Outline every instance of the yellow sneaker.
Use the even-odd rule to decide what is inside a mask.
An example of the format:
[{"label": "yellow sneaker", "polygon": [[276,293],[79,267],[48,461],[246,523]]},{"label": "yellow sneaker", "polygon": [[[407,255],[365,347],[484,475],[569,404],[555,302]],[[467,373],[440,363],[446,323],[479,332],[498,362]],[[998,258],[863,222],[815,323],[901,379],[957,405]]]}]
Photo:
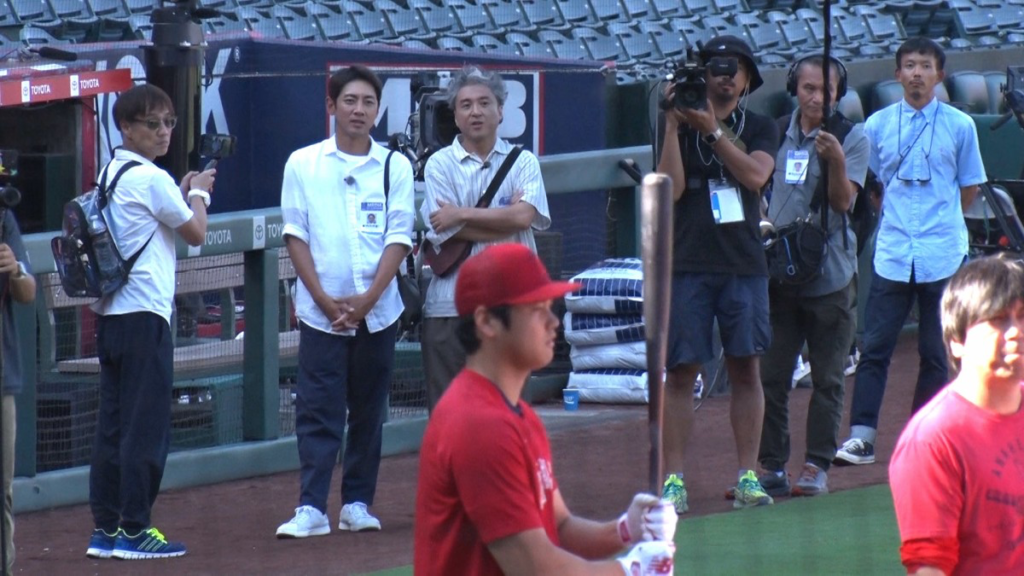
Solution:
[{"label": "yellow sneaker", "polygon": [[676,474],[669,474],[666,479],[663,486],[662,498],[670,502],[674,505],[677,514],[682,514],[688,512],[687,491],[683,479]]}]

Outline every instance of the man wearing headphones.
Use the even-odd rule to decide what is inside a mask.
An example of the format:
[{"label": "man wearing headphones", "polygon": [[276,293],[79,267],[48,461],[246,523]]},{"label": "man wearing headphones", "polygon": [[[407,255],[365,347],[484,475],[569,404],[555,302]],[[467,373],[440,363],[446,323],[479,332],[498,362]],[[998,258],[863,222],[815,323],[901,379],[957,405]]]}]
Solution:
[{"label": "man wearing headphones", "polygon": [[[679,514],[687,510],[687,497],[682,475],[685,451],[694,422],[693,399],[694,382],[702,364],[713,359],[712,343],[713,324],[717,319],[732,389],[731,419],[739,460],[739,478],[734,492],[736,509],[773,503],[772,498],[765,493],[754,471],[764,410],[764,400],[759,373],[759,356],[768,348],[771,338],[768,319],[767,268],[759,231],[761,191],[771,178],[778,141],[776,125],[768,118],[748,111],[741,105],[742,97],[763,85],[749,46],[734,35],[711,38],[699,54],[705,65],[717,59],[706,74],[707,98],[706,109],[672,108],[665,113],[665,130],[657,170],[672,177],[675,206],[675,229],[672,296],[665,397],[664,462],[667,474],[662,497],[673,502]],[[715,76],[711,72],[727,65],[735,66],[736,74]],[[675,86],[666,90],[667,99],[673,102]]]},{"label": "man wearing headphones", "polygon": [[[798,100],[797,111],[779,121],[781,141],[776,160],[768,218],[778,228],[808,216],[820,225],[822,204],[827,202],[827,249],[822,274],[802,285],[769,284],[770,320],[773,340],[760,365],[765,398],[765,412],[758,459],[762,467],[761,484],[771,496],[790,495],[791,485],[785,468],[790,456],[788,400],[794,366],[805,341],[808,347],[813,389],[808,413],[805,461],[792,494],[810,496],[827,493],[827,471],[836,453],[844,397],[845,361],[855,330],[853,307],[856,291],[854,276],[857,267],[856,240],[846,216],[865,181],[869,146],[861,124],[855,125],[835,111],[823,127],[825,108],[839,101],[847,90],[846,69],[840,60],[830,56],[827,96],[824,79],[824,56],[818,54],[796,60],[788,72],[787,91]],[[822,166],[827,166],[827,181],[822,182]]]}]

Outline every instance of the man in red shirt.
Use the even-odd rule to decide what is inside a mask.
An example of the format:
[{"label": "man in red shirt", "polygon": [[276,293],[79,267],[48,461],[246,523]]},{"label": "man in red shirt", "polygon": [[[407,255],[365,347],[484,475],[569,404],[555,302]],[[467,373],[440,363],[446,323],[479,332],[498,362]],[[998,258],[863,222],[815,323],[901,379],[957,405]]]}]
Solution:
[{"label": "man in red shirt", "polygon": [[[468,353],[467,364],[438,403],[427,426],[421,450],[415,522],[414,570],[417,575],[488,574],[671,574],[676,515],[673,507],[650,494],[638,494],[619,520],[601,523],[573,516],[566,507],[555,478],[547,435],[539,417],[519,396],[531,372],[551,362],[558,320],[551,312],[552,300],[580,287],[577,283],[552,282],[538,256],[521,244],[504,244],[490,247],[463,263],[456,286],[455,303],[461,322],[456,333]],[[635,544],[631,552],[621,559],[603,560]]]},{"label": "man in red shirt", "polygon": [[951,279],[942,298],[941,312],[944,338],[951,366],[959,375],[913,416],[899,440],[889,468],[890,481],[901,538],[901,557],[908,574],[930,575],[1019,574],[1024,566],[1024,411],[1021,407],[1024,372],[1024,263],[1007,258],[989,257],[967,263]]}]

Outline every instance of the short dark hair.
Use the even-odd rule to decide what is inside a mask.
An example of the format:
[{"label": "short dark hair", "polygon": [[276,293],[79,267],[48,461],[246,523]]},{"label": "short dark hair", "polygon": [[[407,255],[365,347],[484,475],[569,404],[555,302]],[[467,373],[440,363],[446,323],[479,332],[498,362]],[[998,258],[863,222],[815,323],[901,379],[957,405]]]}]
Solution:
[{"label": "short dark hair", "polygon": [[951,342],[963,343],[966,338],[966,333],[971,326],[993,319],[1005,313],[1018,301],[1024,301],[1024,261],[1003,254],[973,260],[964,265],[950,280],[944,291],[941,306],[941,318],[944,342],[951,368],[958,372],[961,366],[960,360],[952,355]]},{"label": "short dark hair", "polygon": [[118,130],[121,129],[122,122],[130,122],[141,118],[153,111],[164,109],[173,114],[174,110],[173,102],[166,92],[157,86],[148,83],[138,85],[118,95],[113,107],[113,117]]},{"label": "short dark hair", "polygon": [[906,55],[917,53],[929,56],[934,56],[937,62],[939,71],[943,71],[946,58],[945,54],[941,46],[935,41],[925,37],[915,37],[907,40],[900,46],[896,53],[897,69],[902,68],[902,58]]},{"label": "short dark hair", "polygon": [[373,71],[366,67],[361,65],[353,65],[336,71],[330,76],[328,84],[328,94],[332,102],[335,102],[346,85],[351,82],[358,80],[362,80],[370,84],[373,88],[379,103],[382,94],[383,84],[379,78]]},{"label": "short dark hair", "polygon": [[[456,336],[461,345],[462,345],[467,356],[475,353],[481,347],[481,342],[476,333],[475,319],[473,314],[467,314],[459,317],[459,322],[456,328]],[[511,307],[507,305],[503,305],[487,309],[488,313],[499,319],[506,328],[510,327],[511,319]]]}]

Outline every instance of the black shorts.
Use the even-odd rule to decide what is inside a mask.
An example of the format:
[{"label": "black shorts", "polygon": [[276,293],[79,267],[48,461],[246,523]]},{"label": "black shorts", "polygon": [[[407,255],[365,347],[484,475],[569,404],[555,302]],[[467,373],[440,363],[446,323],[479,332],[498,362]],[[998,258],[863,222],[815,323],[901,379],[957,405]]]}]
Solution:
[{"label": "black shorts", "polygon": [[725,356],[740,357],[764,354],[771,342],[768,297],[768,277],[717,273],[681,273],[673,276],[666,368],[673,368],[681,364],[705,364],[714,358],[712,342],[714,321],[717,319]]}]

